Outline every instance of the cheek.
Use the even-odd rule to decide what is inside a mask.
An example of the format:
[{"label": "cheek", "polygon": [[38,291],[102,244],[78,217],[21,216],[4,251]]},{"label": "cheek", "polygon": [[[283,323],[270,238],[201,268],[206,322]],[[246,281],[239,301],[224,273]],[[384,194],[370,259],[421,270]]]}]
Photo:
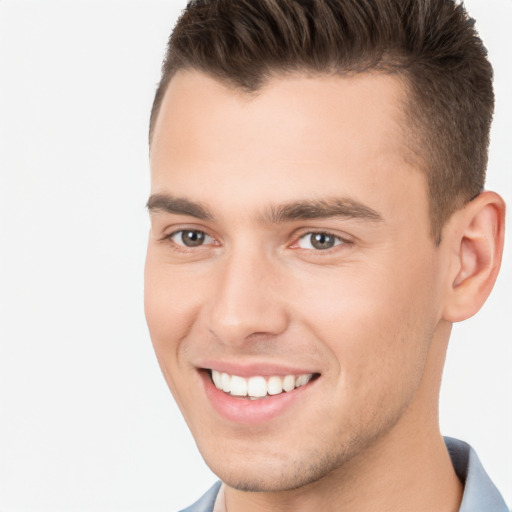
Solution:
[{"label": "cheek", "polygon": [[145,276],[144,297],[145,315],[153,345],[160,364],[172,365],[176,364],[176,356],[181,340],[185,337],[193,321],[195,309],[197,311],[200,294],[197,287],[187,279],[182,277],[178,271],[148,249],[148,253],[145,268]]},{"label": "cheek", "polygon": [[295,305],[301,314],[302,320],[314,334],[317,339],[322,340],[331,352],[341,374],[343,386],[351,386],[362,391],[368,388],[367,382],[376,382],[376,388],[394,386],[401,380],[405,382],[421,378],[421,373],[436,320],[431,307],[433,297],[431,267],[423,263],[416,265],[404,265],[402,261],[395,264],[389,261],[384,264],[365,267],[363,273],[349,268],[341,269],[335,274],[316,277],[316,286],[302,286],[294,295],[301,298],[301,306]]},{"label": "cheek", "polygon": [[192,283],[186,278],[181,277],[179,271],[148,250],[145,268],[144,302],[146,319],[155,353],[163,375],[185,419],[189,423],[189,411],[191,404],[195,404],[195,397],[188,385],[183,386],[183,382],[189,382],[189,377],[195,377],[193,368],[184,364],[181,356],[183,352],[183,342],[193,325],[199,305],[201,294],[199,288]]}]

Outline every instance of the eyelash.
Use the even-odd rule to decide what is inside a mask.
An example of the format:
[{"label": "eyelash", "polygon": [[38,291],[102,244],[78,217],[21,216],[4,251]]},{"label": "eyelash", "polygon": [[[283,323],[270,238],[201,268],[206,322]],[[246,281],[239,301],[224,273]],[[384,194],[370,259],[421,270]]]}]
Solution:
[{"label": "eyelash", "polygon": [[188,253],[196,249],[200,249],[204,247],[204,244],[199,245],[196,247],[192,247],[176,243],[176,242],[172,240],[173,237],[181,233],[190,232],[201,234],[214,240],[214,238],[204,231],[202,230],[190,228],[183,228],[174,231],[169,234],[164,236],[161,240],[170,242],[175,250],[182,252]]},{"label": "eyelash", "polygon": [[[318,254],[329,254],[341,246],[352,245],[352,241],[335,234],[328,231],[314,230],[307,230],[295,235],[293,244],[290,247],[294,249],[298,246],[300,240],[308,236],[312,236],[316,234],[324,235],[328,237],[334,238],[335,242],[334,246],[324,249],[304,248],[298,247],[300,249],[312,252]],[[201,244],[195,247],[179,244],[172,240],[173,237],[181,233],[187,232],[193,232],[215,240],[216,239],[203,230],[182,228],[182,229],[175,230],[171,233],[163,237],[162,240],[171,242],[175,250],[186,253],[203,248],[205,244]]]},{"label": "eyelash", "polygon": [[[315,252],[316,253],[323,253],[328,254],[340,246],[350,244],[350,241],[340,236],[335,234],[328,231],[315,230],[311,231],[312,230],[303,232],[297,237],[295,242],[293,243],[292,247],[298,246],[301,240],[307,237],[311,237],[315,235],[323,235],[330,238],[334,239],[334,246],[323,249],[309,248],[304,248],[298,247],[301,249]],[[312,245],[311,238],[309,244]]]}]

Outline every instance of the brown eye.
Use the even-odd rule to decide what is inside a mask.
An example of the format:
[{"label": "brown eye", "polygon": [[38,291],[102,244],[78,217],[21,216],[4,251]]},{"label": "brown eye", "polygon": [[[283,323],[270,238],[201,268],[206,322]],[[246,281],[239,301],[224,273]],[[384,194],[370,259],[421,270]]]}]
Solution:
[{"label": "brown eye", "polygon": [[172,234],[170,237],[171,240],[178,245],[189,247],[197,247],[205,244],[206,241],[210,243],[213,239],[202,231],[194,230],[181,230]]},{"label": "brown eye", "polygon": [[315,233],[308,233],[300,238],[298,243],[299,247],[304,249],[325,250],[332,248],[343,243],[343,240],[333,235],[328,233],[317,232]]}]

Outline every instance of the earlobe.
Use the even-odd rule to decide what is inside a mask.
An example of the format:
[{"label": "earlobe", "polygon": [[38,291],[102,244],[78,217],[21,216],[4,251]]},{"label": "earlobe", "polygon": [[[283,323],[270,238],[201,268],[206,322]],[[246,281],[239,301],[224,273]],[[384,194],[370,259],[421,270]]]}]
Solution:
[{"label": "earlobe", "polygon": [[444,319],[452,322],[456,322],[469,318],[481,308],[491,291],[499,271],[502,257],[504,238],[505,204],[502,198],[496,193],[485,191],[465,206],[456,216],[454,228],[451,232],[452,256],[453,260],[452,273],[449,277],[449,287],[444,309]]}]

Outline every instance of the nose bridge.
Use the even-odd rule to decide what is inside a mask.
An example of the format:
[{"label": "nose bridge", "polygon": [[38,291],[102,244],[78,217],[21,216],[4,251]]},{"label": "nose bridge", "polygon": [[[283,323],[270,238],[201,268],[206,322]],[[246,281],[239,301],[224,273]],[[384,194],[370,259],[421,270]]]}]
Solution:
[{"label": "nose bridge", "polygon": [[287,317],[285,305],[279,293],[279,280],[275,265],[264,252],[253,246],[234,248],[222,263],[222,267],[216,281],[217,285],[212,301],[208,321],[210,331],[222,342],[228,344],[241,344],[252,334],[277,335],[286,329]]}]

